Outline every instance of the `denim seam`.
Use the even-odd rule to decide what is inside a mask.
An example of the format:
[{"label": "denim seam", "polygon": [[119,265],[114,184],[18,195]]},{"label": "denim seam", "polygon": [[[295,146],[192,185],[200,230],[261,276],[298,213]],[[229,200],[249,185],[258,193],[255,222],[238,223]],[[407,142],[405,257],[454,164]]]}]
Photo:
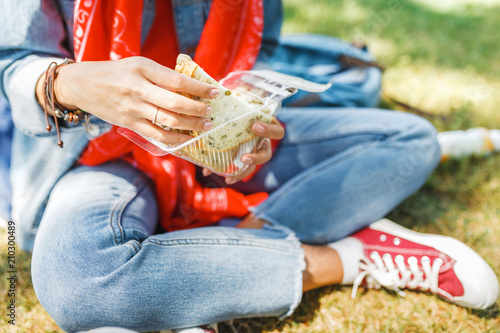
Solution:
[{"label": "denim seam", "polygon": [[[282,252],[290,253],[289,247],[285,249],[279,246],[274,246],[268,242],[262,242],[254,239],[250,240],[245,240],[233,238],[234,239],[224,238],[200,238],[178,239],[165,240],[153,239],[149,238],[143,242],[143,246],[148,243],[150,243],[161,246],[182,246],[197,245],[201,245],[242,246],[264,248],[277,251]],[[280,225],[279,227],[284,227]]]},{"label": "denim seam", "polygon": [[130,246],[134,249],[137,254],[141,248],[141,244],[136,240],[135,239],[131,239],[126,243],[124,244]]},{"label": "denim seam", "polygon": [[180,15],[178,5],[176,5],[174,1],[172,4],[173,8],[175,27],[177,38],[176,38],[178,46],[178,48],[181,52],[185,52],[186,47],[183,42],[184,40],[183,36],[185,35],[184,22],[184,21],[180,19]]},{"label": "denim seam", "polygon": [[[139,175],[125,192],[118,200],[111,214],[110,225],[113,231],[116,246],[118,245],[126,244],[124,238],[124,232],[121,224],[121,220],[123,212],[131,201],[140,194],[140,193],[145,187],[149,182],[149,178],[140,173]],[[117,231],[114,225],[116,222]],[[129,245],[133,247],[130,243]]]}]

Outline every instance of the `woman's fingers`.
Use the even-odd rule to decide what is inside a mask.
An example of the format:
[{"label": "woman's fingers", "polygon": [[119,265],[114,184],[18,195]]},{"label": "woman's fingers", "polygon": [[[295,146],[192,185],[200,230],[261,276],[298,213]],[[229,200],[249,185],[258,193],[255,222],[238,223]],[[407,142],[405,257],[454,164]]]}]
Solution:
[{"label": "woman's fingers", "polygon": [[[201,118],[189,116],[184,115],[173,112],[166,110],[160,108],[156,115],[156,119],[155,123],[159,125],[177,129],[192,130],[196,131],[209,130],[213,128],[213,123],[208,119]],[[154,122],[154,118],[150,120]]]},{"label": "woman's fingers", "polygon": [[219,92],[217,88],[207,83],[201,82],[166,67],[162,66],[151,60],[145,59],[147,60],[140,60],[145,63],[141,67],[143,75],[152,82],[162,87],[170,89],[177,92],[181,92],[200,97],[209,98],[213,98],[218,96]]},{"label": "woman's fingers", "polygon": [[203,117],[208,115],[211,111],[208,104],[200,101],[196,101],[192,99],[154,85],[150,85],[147,92],[147,102],[160,107],[166,110],[175,111],[173,112],[199,117]]},{"label": "woman's fingers", "polygon": [[207,168],[203,168],[202,171],[203,176],[207,177],[208,176],[212,174],[213,172]]},{"label": "woman's fingers", "polygon": [[255,171],[256,166],[255,165],[251,165],[250,167],[241,174],[237,176],[233,177],[226,177],[225,180],[226,184],[230,185],[235,183],[246,177]]},{"label": "woman's fingers", "polygon": [[249,168],[239,175],[234,177],[226,177],[225,182],[230,185],[233,184],[249,175],[254,171],[256,166],[267,162],[271,159],[272,155],[272,150],[270,140],[266,139],[263,143],[261,147],[254,153],[248,153],[243,155],[241,159],[243,163],[250,165]]},{"label": "woman's fingers", "polygon": [[282,125],[281,125],[275,118],[271,124],[267,124],[262,122],[257,122],[252,125],[252,131],[256,134],[260,136],[272,139],[279,140],[283,138],[284,136],[284,129]]},{"label": "woman's fingers", "polygon": [[163,143],[168,145],[173,144],[181,144],[193,138],[189,135],[187,135],[175,132],[168,131],[163,129],[158,126],[154,125],[151,121],[144,119],[140,119],[140,120],[133,122],[128,128],[146,137]]},{"label": "woman's fingers", "polygon": [[266,139],[263,143],[260,149],[258,150],[254,153],[248,153],[243,155],[241,159],[242,162],[246,164],[250,164],[259,165],[267,162],[271,159],[272,155],[272,151],[270,141]]}]

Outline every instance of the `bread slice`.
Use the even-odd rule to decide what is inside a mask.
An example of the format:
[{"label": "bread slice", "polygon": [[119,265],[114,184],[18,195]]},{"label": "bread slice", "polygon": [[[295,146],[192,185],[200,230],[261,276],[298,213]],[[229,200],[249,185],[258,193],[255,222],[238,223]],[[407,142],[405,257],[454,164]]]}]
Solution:
[{"label": "bread slice", "polygon": [[[209,99],[190,96],[188,97],[210,104],[212,112],[207,118],[211,120],[215,129],[210,134],[203,138],[204,143],[207,147],[217,151],[225,151],[233,149],[242,143],[250,140],[257,136],[249,129],[255,121],[259,121],[267,123],[271,123],[274,118],[263,111],[258,111],[250,113],[257,106],[247,102],[221,85],[209,75],[187,55],[181,53],[177,59],[177,64],[175,70],[199,81],[214,85],[220,91],[219,96],[213,99]],[[226,126],[220,128],[216,128],[238,117],[248,113],[249,114]],[[205,132],[203,131],[190,131],[191,136],[196,136]]]},{"label": "bread slice", "polygon": [[[257,121],[271,123],[274,118],[268,114],[269,108],[253,111],[260,106],[253,101],[247,101],[218,83],[188,56],[184,54],[180,54],[177,59],[176,71],[198,80],[215,86],[220,92],[217,98],[209,99],[183,94],[186,96],[209,104],[213,112],[205,118],[212,120],[215,127],[195,144],[180,149],[179,153],[190,158],[202,165],[210,167],[216,171],[227,173],[240,161],[235,161],[240,154],[239,148],[243,145],[247,146],[256,144],[258,140],[257,136],[251,131],[252,124]],[[179,132],[195,137],[208,131],[189,131],[175,130]],[[231,122],[235,118],[239,119]]]}]

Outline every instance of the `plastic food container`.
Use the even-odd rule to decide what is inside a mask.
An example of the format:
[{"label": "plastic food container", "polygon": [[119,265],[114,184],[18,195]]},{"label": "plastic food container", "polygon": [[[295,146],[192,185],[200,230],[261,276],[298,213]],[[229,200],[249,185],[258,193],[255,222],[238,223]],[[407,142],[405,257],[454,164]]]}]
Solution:
[{"label": "plastic food container", "polygon": [[[220,81],[222,85],[254,107],[251,111],[236,117],[179,145],[167,145],[155,140],[141,136],[125,128],[119,128],[119,132],[154,155],[161,156],[172,154],[189,161],[199,166],[207,168],[217,174],[224,176],[237,176],[244,172],[249,166],[240,161],[243,154],[254,152],[261,146],[265,138],[253,134],[250,130],[253,122],[267,120],[276,116],[280,108],[282,100],[296,93],[299,88],[314,92],[320,92],[329,88],[331,84],[318,84],[294,77],[266,70],[267,71],[247,71],[231,73],[227,77]],[[215,143],[224,140],[238,141],[238,135],[245,139],[228,149],[219,149]],[[246,134],[233,130],[237,127],[242,128],[241,124],[245,126]]]}]

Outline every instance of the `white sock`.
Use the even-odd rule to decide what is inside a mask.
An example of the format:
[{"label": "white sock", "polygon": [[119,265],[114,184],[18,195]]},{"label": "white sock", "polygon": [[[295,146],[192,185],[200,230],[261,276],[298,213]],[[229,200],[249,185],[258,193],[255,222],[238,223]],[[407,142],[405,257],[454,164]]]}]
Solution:
[{"label": "white sock", "polygon": [[349,285],[353,283],[355,278],[359,272],[359,260],[364,256],[363,247],[361,242],[355,238],[348,237],[335,242],[326,245],[337,251],[341,260],[343,268],[343,275],[342,284]]}]

